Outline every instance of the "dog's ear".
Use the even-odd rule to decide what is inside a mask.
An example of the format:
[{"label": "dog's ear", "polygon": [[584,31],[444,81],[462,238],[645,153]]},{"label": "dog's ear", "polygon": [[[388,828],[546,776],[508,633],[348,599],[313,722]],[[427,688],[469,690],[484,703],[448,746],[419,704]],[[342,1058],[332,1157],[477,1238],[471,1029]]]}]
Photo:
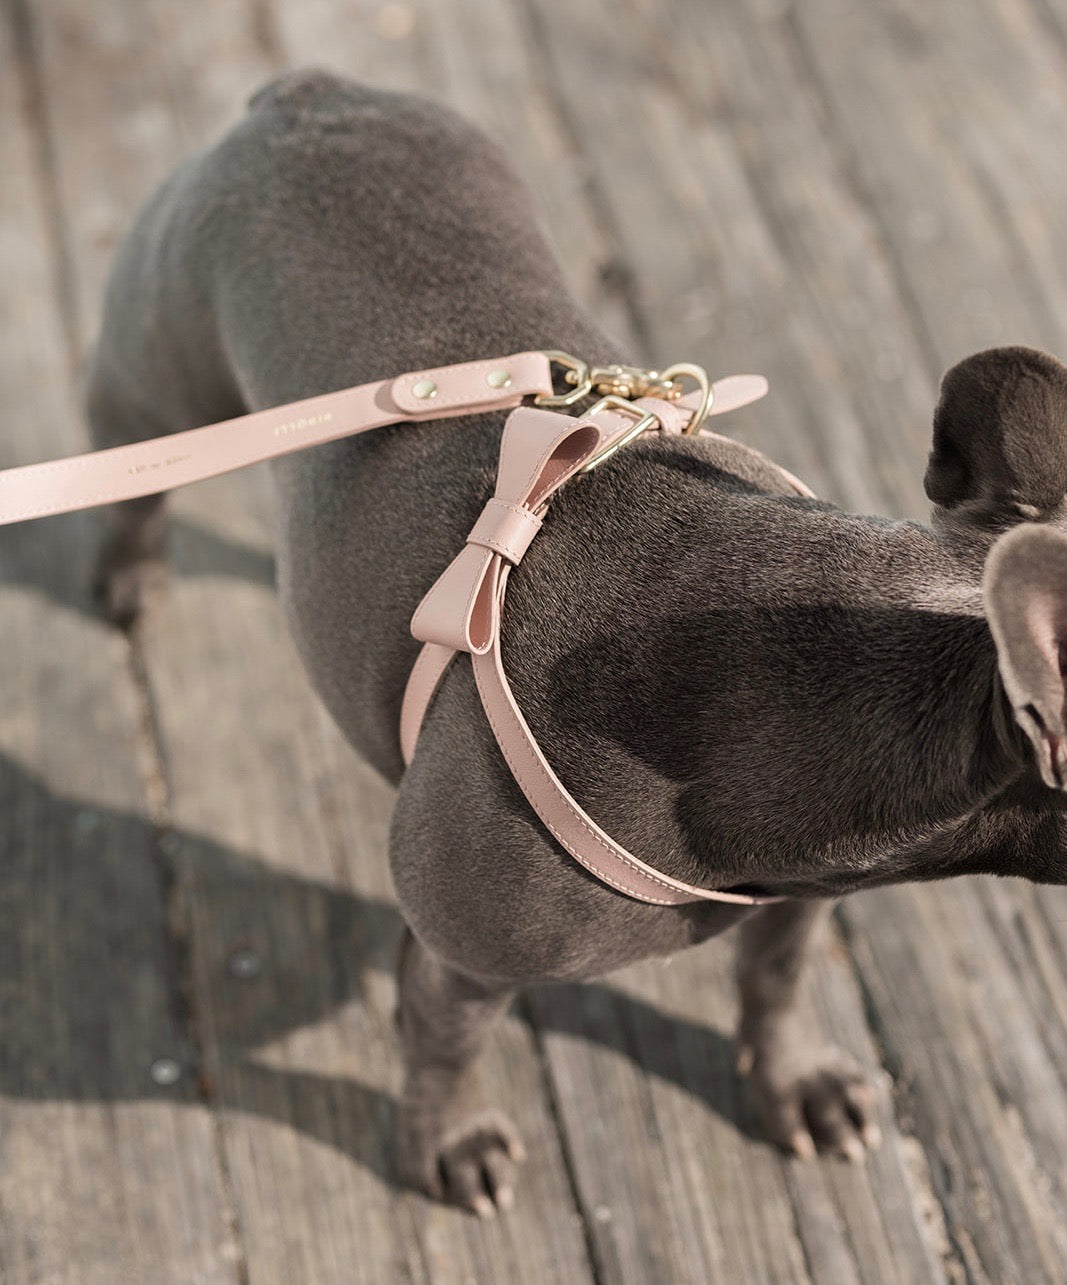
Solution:
[{"label": "dog's ear", "polygon": [[940,400],[934,415],[933,445],[923,483],[932,503],[978,524],[996,526],[1042,517],[1061,503],[1067,490],[1067,367],[1049,355],[1026,347],[1005,347],[977,353],[948,370],[942,382]]},{"label": "dog's ear", "polygon": [[997,539],[985,564],[984,589],[987,616],[996,645],[1000,677],[1017,722],[1030,741],[1043,782],[1058,789],[1067,789],[1067,728],[1065,724],[1065,672],[1067,668],[1067,536],[1049,527],[1024,523]]}]

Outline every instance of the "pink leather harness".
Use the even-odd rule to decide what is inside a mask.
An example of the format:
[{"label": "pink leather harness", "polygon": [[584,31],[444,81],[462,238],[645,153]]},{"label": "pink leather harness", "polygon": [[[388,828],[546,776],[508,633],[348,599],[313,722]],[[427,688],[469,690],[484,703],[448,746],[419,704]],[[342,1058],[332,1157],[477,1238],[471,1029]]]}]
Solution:
[{"label": "pink leather harness", "polygon": [[[500,633],[508,577],[538,533],[552,497],[565,482],[607,456],[642,430],[681,434],[698,408],[692,395],[672,401],[655,396],[611,404],[580,417],[520,404],[529,395],[554,401],[550,356],[533,351],[487,361],[478,361],[405,374],[172,435],[74,457],[0,471],[0,525],[153,494],[316,445],[390,424],[513,408],[502,436],[496,489],[459,553],[423,598],[412,619],[412,634],[424,644],[409,679],[401,712],[400,739],[405,764],[411,761],[420,729],[436,688],[458,651],[469,652],[484,710],[509,768],[542,823],[571,856],[603,882],[636,900],[665,906],[710,901],[747,905],[766,904],[780,898],[704,889],[662,874],[620,846],[588,816],[553,772],[517,704],[502,663]],[[757,376],[734,376],[712,384],[709,414],[723,413],[765,394],[767,383]],[[810,489],[773,464],[798,494],[811,496]]]}]

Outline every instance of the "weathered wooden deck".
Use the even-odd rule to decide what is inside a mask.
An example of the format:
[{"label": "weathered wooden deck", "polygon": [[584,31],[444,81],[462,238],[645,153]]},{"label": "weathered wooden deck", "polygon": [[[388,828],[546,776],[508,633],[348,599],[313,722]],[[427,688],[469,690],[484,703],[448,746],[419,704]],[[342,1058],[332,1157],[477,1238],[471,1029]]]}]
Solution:
[{"label": "weathered wooden deck", "polygon": [[[283,630],[271,586],[268,478],[254,471],[179,495],[173,594],[133,645],[94,619],[85,588],[98,513],[0,530],[0,1277],[6,1284],[445,1282],[724,1282],[1062,1282],[1067,1279],[1067,892],[979,880],[854,897],[843,906],[813,978],[811,1019],[883,1074],[886,1145],[864,1166],[786,1161],[761,1141],[731,1063],[730,943],[525,1001],[493,1043],[487,1073],[531,1148],[518,1208],[488,1225],[397,1189],[389,1138],[398,1080],[391,969],[399,929],[384,859],[389,793],[355,761],[314,701]],[[280,67],[312,62],[441,96],[506,141],[534,185],[581,297],[644,355],[768,373],[775,395],[731,426],[835,500],[858,509],[922,515],[920,481],[939,371],[972,349],[1016,340],[1067,353],[1067,1],[1057,0],[651,2],[647,0],[423,0],[416,4],[273,0],[4,0],[0,30],[0,466],[85,448],[78,387],[111,253],[134,208],[177,160],[234,121],[251,89]]]}]

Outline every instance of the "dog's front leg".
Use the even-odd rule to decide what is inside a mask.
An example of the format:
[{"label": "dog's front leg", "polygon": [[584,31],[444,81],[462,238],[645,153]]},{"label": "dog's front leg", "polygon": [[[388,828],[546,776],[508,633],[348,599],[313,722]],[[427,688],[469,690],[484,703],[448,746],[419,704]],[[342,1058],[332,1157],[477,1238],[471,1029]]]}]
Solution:
[{"label": "dog's front leg", "polygon": [[880,1141],[880,1131],[874,1119],[875,1100],[872,1088],[854,1061],[838,1048],[819,1046],[797,1012],[796,999],[801,972],[815,931],[825,921],[832,903],[796,900],[770,905],[742,923],[738,964],[741,1013],[738,1035],[738,1067],[749,1076],[753,1094],[768,1133],[777,1143],[801,1156],[811,1156],[818,1148],[856,1159]]},{"label": "dog's front leg", "polygon": [[490,1028],[506,1008],[515,992],[509,988],[483,983],[457,972],[406,931],[400,959],[398,1021],[403,1042],[406,1076],[400,1116],[398,1145],[401,1174],[414,1186],[432,1196],[458,1204],[486,1217],[512,1204],[517,1165],[525,1158],[522,1142],[513,1124],[501,1111],[486,1106],[480,1093],[475,1062]]}]

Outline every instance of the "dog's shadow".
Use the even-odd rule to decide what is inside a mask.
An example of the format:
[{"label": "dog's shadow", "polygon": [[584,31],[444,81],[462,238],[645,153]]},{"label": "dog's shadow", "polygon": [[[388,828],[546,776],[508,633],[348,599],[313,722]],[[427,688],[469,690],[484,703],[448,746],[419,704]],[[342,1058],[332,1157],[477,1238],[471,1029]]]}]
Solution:
[{"label": "dog's shadow", "polygon": [[[74,1101],[115,1101],[147,1096],[197,1101],[199,1091],[217,1107],[283,1121],[340,1150],[395,1185],[390,1149],[395,1101],[391,1094],[351,1077],[280,1068],[256,1051],[353,1003],[358,1026],[370,972],[393,969],[403,927],[393,905],[308,878],[296,877],[196,834],[177,831],[164,836],[164,870],[178,885],[177,902],[197,917],[198,950],[184,962],[196,971],[193,1018],[208,1030],[203,1060],[182,1042],[181,1022],[174,1026],[177,1048],[126,1050],[112,1028],[126,996],[148,993],[157,982],[144,973],[181,965],[158,955],[164,913],[160,874],[148,866],[159,841],[149,822],[134,814],[82,804],[60,796],[8,757],[0,756],[0,856],[4,873],[0,895],[0,1023],[0,1093],[13,1098]],[[748,1106],[738,1100],[729,1039],[699,1024],[667,1017],[609,984],[542,988],[519,1001],[516,1011],[539,1030],[589,1039],[627,1056],[645,1072],[680,1085],[754,1137]],[[151,1056],[173,1054],[187,1072],[172,1089],[152,1083]],[[376,1015],[376,1037],[396,1041],[391,1022]],[[176,993],[179,976],[163,979]],[[207,1014],[197,1012],[207,990]]]},{"label": "dog's shadow", "polygon": [[[390,1092],[354,1077],[277,1066],[270,1045],[351,1005],[355,1037],[391,1041],[398,1071],[400,1052],[392,1022],[367,1003],[367,979],[375,972],[393,972],[403,925],[395,906],[315,879],[295,876],[198,834],[176,831],[161,838],[144,817],[63,797],[10,757],[0,759],[0,1095],[39,1101],[112,1102],[151,1097],[193,1102],[282,1122],[337,1149],[396,1186],[391,1151],[396,1100]],[[669,1017],[609,984],[535,989],[516,1003],[517,1015],[541,1033],[562,1033],[615,1050],[648,1074],[682,1086],[752,1138],[759,1136],[749,1104],[739,1088],[729,1039],[706,1026]],[[82,614],[90,614],[85,560],[96,544],[98,515],[79,513],[40,524],[25,524],[4,530],[3,578]],[[175,574],[228,576],[273,586],[270,555],[217,537],[194,523],[177,518],[171,544]],[[173,1057],[182,1072],[174,1085],[155,1084],[149,1068],[159,1057]],[[164,888],[179,919],[167,934]],[[146,1037],[166,1046],[144,1048]],[[195,973],[193,995],[183,992]]]}]

